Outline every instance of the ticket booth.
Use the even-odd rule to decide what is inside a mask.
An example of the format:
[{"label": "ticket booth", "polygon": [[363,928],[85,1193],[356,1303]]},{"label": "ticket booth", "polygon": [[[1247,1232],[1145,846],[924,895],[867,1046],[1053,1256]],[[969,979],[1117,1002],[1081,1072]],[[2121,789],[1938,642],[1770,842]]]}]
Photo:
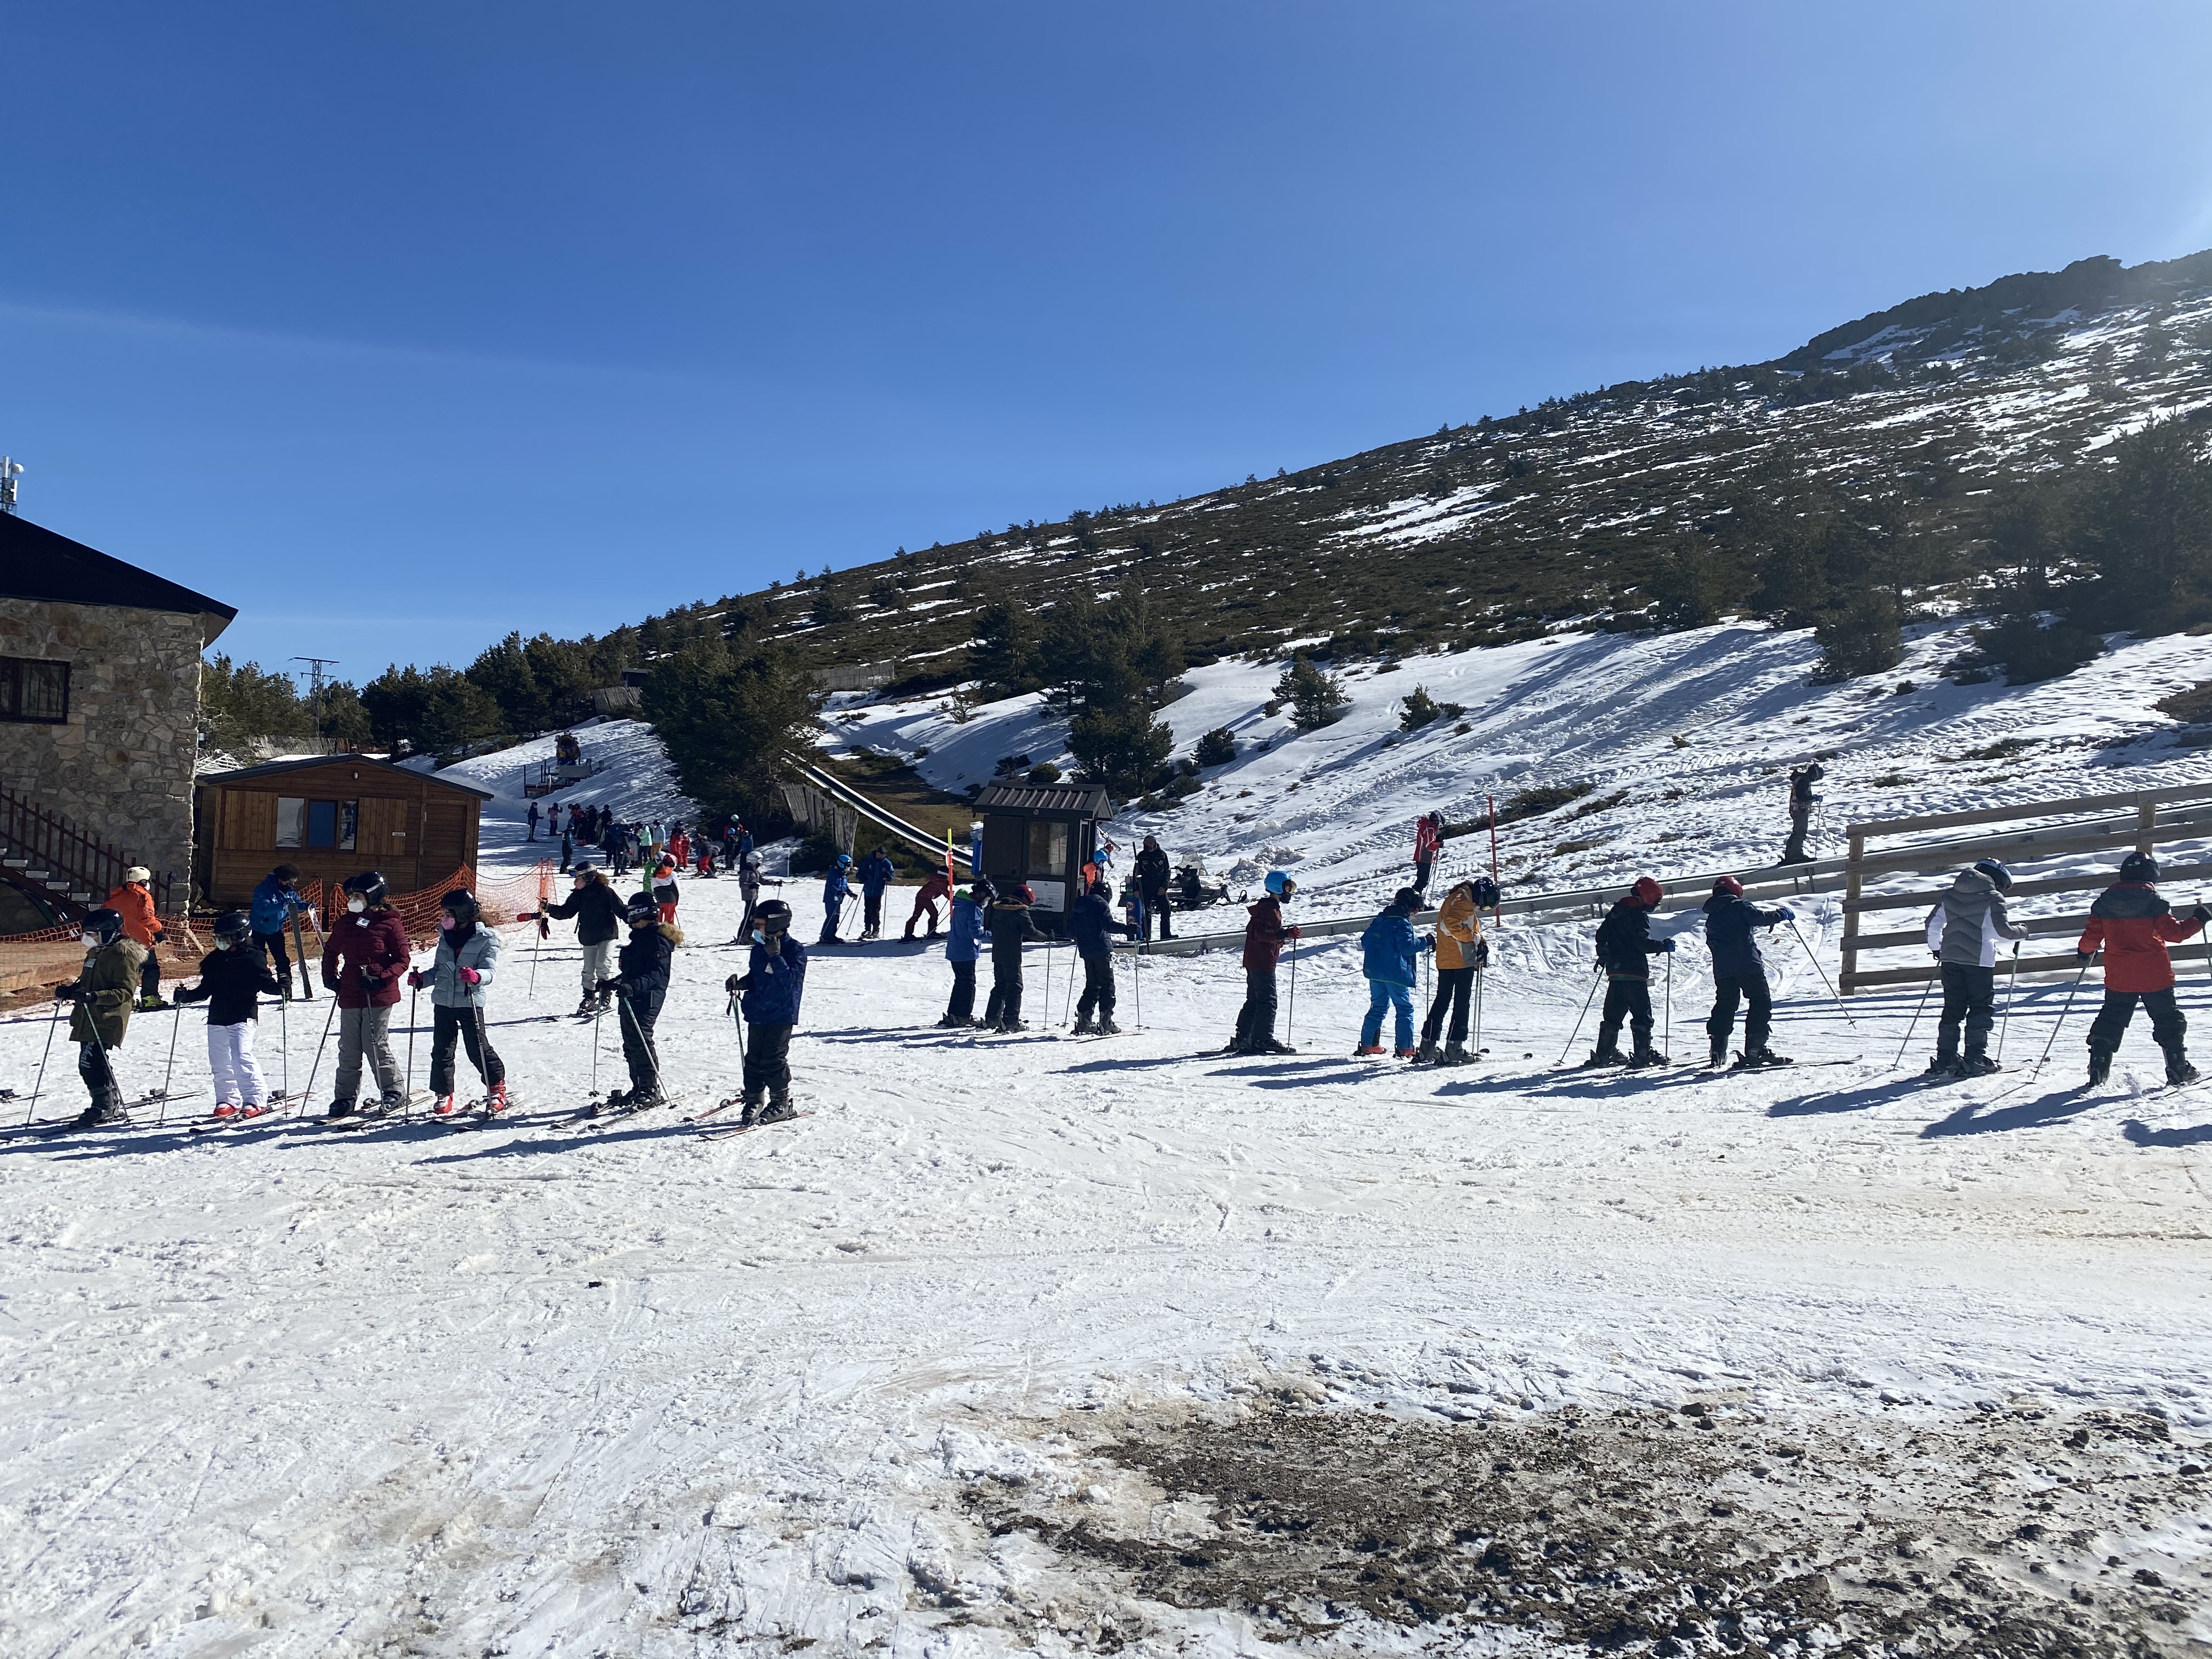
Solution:
[{"label": "ticket booth", "polygon": [[994,782],[985,787],[975,805],[983,824],[981,872],[1001,887],[1024,881],[1035,892],[1032,921],[1042,932],[1063,937],[1082,866],[1091,858],[1097,846],[1097,826],[1112,816],[1112,804],[1103,787],[1091,785]]}]

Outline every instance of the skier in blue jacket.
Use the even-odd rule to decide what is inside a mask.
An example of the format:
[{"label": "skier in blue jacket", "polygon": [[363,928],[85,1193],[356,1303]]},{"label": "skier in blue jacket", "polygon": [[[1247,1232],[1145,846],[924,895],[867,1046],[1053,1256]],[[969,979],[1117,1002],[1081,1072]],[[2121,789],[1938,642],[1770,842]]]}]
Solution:
[{"label": "skier in blue jacket", "polygon": [[[1072,908],[1068,921],[1069,933],[1085,969],[1084,988],[1077,1006],[1076,1035],[1120,1035],[1120,1028],[1113,1023],[1115,994],[1111,959],[1111,933],[1134,938],[1138,930],[1113,918],[1109,889],[1103,879],[1096,879]],[[1098,1018],[1093,1025],[1094,1008]]]},{"label": "skier in blue jacket", "polygon": [[283,1000],[291,1000],[290,967],[283,934],[293,915],[311,914],[311,908],[297,890],[298,871],[292,864],[283,864],[275,867],[252,890],[250,906],[250,927],[257,947],[275,964],[275,975],[283,985]]},{"label": "skier in blue jacket", "polygon": [[1746,1003],[1745,1047],[1737,1070],[1790,1063],[1768,1048],[1771,1019],[1771,994],[1755,932],[1793,920],[1795,912],[1788,906],[1760,907],[1744,899],[1741,880],[1726,875],[1716,882],[1712,894],[1703,905],[1705,936],[1712,961],[1717,1000],[1706,1025],[1711,1043],[1710,1065],[1719,1066],[1726,1060],[1739,998]]},{"label": "skier in blue jacket", "polygon": [[1417,938],[1409,917],[1422,903],[1422,895],[1409,886],[1400,889],[1391,902],[1370,923],[1362,936],[1363,969],[1370,987],[1370,1006],[1363,1024],[1358,1056],[1379,1055],[1382,1023],[1386,1008],[1394,1009],[1396,1056],[1410,1060],[1416,1054],[1412,995],[1418,951],[1425,946]]},{"label": "skier in blue jacket", "polygon": [[824,919],[817,945],[828,945],[838,943],[839,918],[842,902],[852,894],[849,876],[854,861],[849,854],[840,853],[825,878],[823,892]]},{"label": "skier in blue jacket", "polygon": [[729,978],[726,988],[738,995],[748,1035],[744,1068],[741,1125],[775,1123],[798,1115],[790,1101],[789,1042],[799,1013],[808,956],[804,947],[788,933],[793,915],[787,903],[772,899],[756,907],[748,971]]},{"label": "skier in blue jacket", "polygon": [[885,890],[896,875],[896,867],[883,847],[879,846],[860,865],[857,873],[861,883],[865,903],[863,931],[861,936],[865,940],[880,938],[883,901]]},{"label": "skier in blue jacket", "polygon": [[952,897],[945,957],[954,975],[953,988],[945,1014],[937,1024],[945,1028],[968,1028],[979,1024],[973,1017],[977,963],[985,938],[981,903],[972,888],[962,888]]}]

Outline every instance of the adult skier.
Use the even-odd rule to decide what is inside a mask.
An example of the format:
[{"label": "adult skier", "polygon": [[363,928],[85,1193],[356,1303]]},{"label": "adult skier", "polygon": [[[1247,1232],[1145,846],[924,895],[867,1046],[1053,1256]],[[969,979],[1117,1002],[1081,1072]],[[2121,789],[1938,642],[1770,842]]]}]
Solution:
[{"label": "adult skier", "polygon": [[762,855],[757,851],[748,851],[743,857],[738,866],[740,895],[745,907],[738,935],[741,939],[750,938],[758,903],[762,881]]},{"label": "adult skier", "polygon": [[1094,880],[1069,911],[1068,931],[1084,969],[1084,987],[1078,1003],[1073,1035],[1118,1036],[1121,1031],[1112,1018],[1115,1005],[1115,988],[1112,964],[1110,933],[1132,934],[1128,925],[1114,920],[1109,890],[1103,880]]},{"label": "adult skier", "polygon": [[743,1074],[742,1126],[776,1123],[798,1116],[790,1097],[789,1042],[799,1015],[808,957],[805,950],[789,933],[792,914],[785,902],[773,899],[757,908],[747,973],[730,977],[726,988],[738,994],[748,1035]]},{"label": "adult skier", "polygon": [[1016,883],[1009,891],[995,896],[985,910],[985,927],[991,938],[994,978],[984,1024],[999,1032],[1010,1034],[1029,1029],[1020,1017],[1024,993],[1023,949],[1024,941],[1045,938],[1034,926],[1030,915],[1035,895],[1026,883]]},{"label": "adult skier", "polygon": [[213,1116],[222,1121],[260,1115],[267,1110],[267,1093],[253,1049],[260,994],[279,995],[282,989],[262,954],[252,947],[250,916],[233,910],[217,917],[214,925],[214,949],[201,959],[198,984],[179,987],[173,995],[179,1006],[205,1000],[209,1002],[207,1045],[215,1101]]},{"label": "adult skier", "polygon": [[660,920],[659,909],[648,895],[641,893],[631,897],[625,914],[631,934],[619,950],[617,975],[602,983],[601,992],[612,994],[620,1011],[624,1056],[631,1084],[630,1091],[612,1090],[595,1111],[617,1108],[633,1112],[657,1106],[665,1098],[658,1067],[655,1028],[670,983],[674,948],[684,941],[681,931]]},{"label": "adult skier", "polygon": [[883,846],[878,845],[860,866],[858,872],[862,886],[865,905],[862,936],[866,940],[880,938],[884,890],[896,875],[896,867]]},{"label": "adult skier", "polygon": [[495,933],[482,923],[476,897],[468,889],[456,889],[441,899],[440,939],[430,971],[410,970],[407,981],[416,989],[428,983],[432,988],[434,1032],[430,1085],[435,1116],[450,1116],[454,1110],[455,1045],[459,1041],[487,1086],[486,1114],[503,1113],[507,1105],[503,1063],[489,1042],[483,1014],[500,950]]},{"label": "adult skier", "polygon": [[823,891],[823,922],[817,945],[826,945],[838,943],[839,919],[842,903],[851,894],[849,874],[854,862],[849,854],[839,853],[825,877]]},{"label": "adult skier", "polygon": [[579,865],[573,873],[570,898],[560,904],[539,904],[538,914],[542,918],[575,921],[577,940],[583,954],[580,975],[582,993],[576,1015],[587,1018],[608,1006],[608,997],[599,988],[611,978],[614,947],[624,918],[624,902],[598,869],[587,863]]},{"label": "adult skier", "polygon": [[343,882],[346,915],[333,922],[322,954],[321,977],[337,1001],[339,1046],[333,1097],[326,1115],[341,1119],[355,1112],[365,1058],[377,1085],[377,1097],[364,1115],[380,1115],[400,1109],[406,1104],[405,1084],[388,1040],[392,1011],[399,1000],[399,981],[411,962],[411,948],[403,921],[389,905],[387,883],[379,872],[352,875]]},{"label": "adult skier", "polygon": [[1413,860],[1415,874],[1413,889],[1425,896],[1433,863],[1439,853],[1443,841],[1444,818],[1440,811],[1431,811],[1418,819]]},{"label": "adult skier", "polygon": [[291,1000],[291,967],[286,950],[285,929],[292,915],[309,913],[310,908],[297,890],[298,871],[291,864],[279,864],[253,889],[250,903],[250,919],[255,944],[275,964],[276,975],[284,987],[283,1000]]},{"label": "adult skier", "polygon": [[2138,850],[2124,860],[2118,881],[2098,896],[2075,950],[2084,967],[2101,947],[2105,959],[2105,998],[2088,1034],[2089,1081],[2094,1086],[2107,1080],[2112,1059],[2139,1002],[2148,1012],[2154,1038],[2165,1054],[2166,1080],[2171,1085],[2191,1082],[2199,1076],[2185,1053],[2186,1019],[2175,1001],[2175,976],[2166,946],[2197,934],[2212,917],[2212,911],[2200,903],[2185,916],[2177,916],[2154,888],[2160,872],[2151,854]]},{"label": "adult skier", "polygon": [[[1415,1060],[1424,1064],[1464,1065],[1472,1060],[1464,1046],[1468,1030],[1470,999],[1474,975],[1488,963],[1488,945],[1482,933],[1473,881],[1459,881],[1449,891],[1439,911],[1434,939],[1436,989],[1425,1021]],[[1437,1043],[1440,1035],[1446,1037],[1446,1047],[1440,1052]],[[1450,1016],[1449,1033],[1444,1029],[1447,1012]]]},{"label": "adult skier", "polygon": [[[1928,946],[1938,960],[1943,997],[1936,1054],[1926,1070],[1929,1075],[1977,1076],[1998,1069],[1986,1053],[1989,1032],[1994,1022],[1995,970],[1999,940],[2027,939],[2029,929],[2010,923],[2003,896],[2014,884],[2009,870],[1995,858],[1985,858],[1960,872],[1926,921]],[[1963,1021],[1966,1052],[1961,1059],[1959,1042]]]},{"label": "adult skier", "polygon": [[[1674,952],[1675,939],[1650,938],[1650,912],[1665,895],[1659,883],[1647,875],[1636,880],[1629,893],[1614,903],[1596,933],[1596,960],[1607,981],[1595,1048],[1583,1065],[1645,1066],[1668,1064],[1667,1056],[1655,1049],[1650,1040],[1654,1021],[1650,995],[1649,957]],[[1618,1039],[1624,1020],[1630,1025],[1635,1047],[1626,1060],[1618,1053]]]},{"label": "adult skier", "polygon": [[564,827],[560,836],[560,849],[559,872],[569,872],[574,856],[575,839],[572,826]]},{"label": "adult skier", "polygon": [[963,889],[951,899],[945,956],[953,975],[953,987],[945,1016],[937,1023],[940,1028],[966,1028],[980,1024],[973,1016],[977,963],[986,935],[982,920],[982,906],[972,889]]},{"label": "adult skier", "polygon": [[526,842],[534,842],[537,838],[541,816],[538,802],[533,799],[529,805],[526,815],[527,832]]},{"label": "adult skier", "polygon": [[927,915],[928,937],[934,938],[939,930],[938,902],[948,896],[951,888],[951,878],[944,869],[933,869],[917,892],[913,909],[905,925],[904,938],[910,942],[914,938],[915,925]]},{"label": "adult skier", "polygon": [[1792,769],[1789,775],[1790,832],[1779,863],[1784,865],[1812,861],[1806,846],[1811,819],[1818,800],[1814,787],[1826,776],[1825,769],[1815,761]]},{"label": "adult skier", "polygon": [[104,907],[88,913],[81,925],[82,937],[88,942],[80,977],[55,989],[58,999],[73,1002],[70,1036],[80,1047],[78,1069],[91,1097],[91,1104],[75,1121],[75,1127],[91,1127],[129,1121],[110,1056],[125,1040],[146,948],[124,933],[120,915]]},{"label": "adult skier", "polygon": [[1384,1011],[1394,1010],[1396,1057],[1409,1060],[1416,1055],[1411,995],[1419,943],[1408,918],[1420,907],[1422,896],[1417,890],[1408,887],[1400,889],[1390,903],[1371,921],[1362,937],[1363,969],[1370,986],[1370,1005],[1364,1021],[1356,1056],[1380,1055],[1384,1052],[1380,1043]]},{"label": "adult skier", "polygon": [[1151,939],[1152,919],[1157,915],[1161,939],[1172,938],[1169,894],[1172,876],[1170,860],[1153,836],[1147,835],[1133,864],[1133,878],[1142,905],[1141,921],[1143,939]]},{"label": "adult skier", "polygon": [[1284,925],[1281,906],[1297,893],[1296,882],[1282,871],[1273,871],[1265,877],[1265,896],[1249,906],[1242,962],[1247,981],[1247,995],[1237,1017],[1234,1035],[1226,1052],[1236,1054],[1283,1054],[1295,1052],[1291,1045],[1277,1041],[1273,1031],[1277,1011],[1277,973],[1280,953],[1285,943],[1300,938],[1300,928]]},{"label": "adult skier", "polygon": [[1756,932],[1794,920],[1795,911],[1787,905],[1763,907],[1745,900],[1741,882],[1732,875],[1718,878],[1703,907],[1704,929],[1714,973],[1715,1004],[1706,1024],[1710,1044],[1709,1065],[1717,1066],[1726,1061],[1739,1001],[1745,1005],[1745,1044],[1737,1070],[1790,1064],[1789,1059],[1775,1054],[1767,1043],[1771,1024],[1771,992]]},{"label": "adult skier", "polygon": [[125,933],[146,948],[146,957],[141,969],[137,1012],[150,1012],[170,1007],[160,996],[161,969],[155,948],[167,936],[158,920],[150,892],[150,871],[143,866],[132,866],[125,870],[123,882],[107,894],[105,906],[121,915]]}]

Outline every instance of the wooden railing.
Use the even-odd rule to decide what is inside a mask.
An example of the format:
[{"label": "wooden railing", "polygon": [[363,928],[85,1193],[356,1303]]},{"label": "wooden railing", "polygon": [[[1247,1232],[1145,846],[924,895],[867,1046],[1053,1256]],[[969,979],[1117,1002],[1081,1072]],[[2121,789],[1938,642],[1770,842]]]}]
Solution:
[{"label": "wooden railing", "polygon": [[[46,870],[51,878],[65,879],[72,889],[89,894],[91,904],[96,906],[122,881],[124,870],[140,861],[88,832],[64,815],[0,789],[0,854],[22,875]],[[149,885],[158,913],[173,913],[170,877],[156,872]]]}]

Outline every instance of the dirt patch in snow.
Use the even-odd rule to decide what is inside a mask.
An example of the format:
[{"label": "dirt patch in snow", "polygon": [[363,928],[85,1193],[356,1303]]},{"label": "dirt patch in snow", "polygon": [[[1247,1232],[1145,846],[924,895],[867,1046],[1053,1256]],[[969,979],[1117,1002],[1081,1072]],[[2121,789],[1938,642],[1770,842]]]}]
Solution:
[{"label": "dirt patch in snow", "polygon": [[[1875,1415],[1793,1421],[1719,1399],[1674,1408],[1577,1409],[1461,1421],[1279,1406],[1231,1418],[1093,1428],[1057,1466],[1066,1480],[970,1485],[963,1501],[993,1534],[1030,1535],[1056,1553],[1061,1586],[1043,1617],[1078,1644],[1109,1650],[1163,1632],[1167,1607],[1241,1613],[1270,1639],[1321,1650],[1691,1655],[1755,1653],[2098,1659],[2212,1652],[2204,1617],[2212,1577],[2212,1455],[2159,1416],[2019,1402],[1959,1415]],[[1069,1596],[1069,1574],[1091,1592]]]}]

